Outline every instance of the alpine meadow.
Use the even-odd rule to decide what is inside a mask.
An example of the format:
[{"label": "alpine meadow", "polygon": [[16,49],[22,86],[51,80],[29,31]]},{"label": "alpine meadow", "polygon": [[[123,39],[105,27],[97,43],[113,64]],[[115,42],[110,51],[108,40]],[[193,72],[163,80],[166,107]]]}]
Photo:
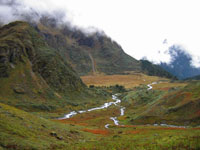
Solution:
[{"label": "alpine meadow", "polygon": [[[73,19],[65,20],[70,12],[70,8],[80,4],[72,5],[70,1],[54,0],[37,2],[24,0],[0,0],[0,99],[0,150],[200,150],[200,69],[193,65],[194,57],[188,53],[180,46],[170,45],[169,53],[172,57],[170,63],[162,61],[158,63],[149,59],[148,54],[144,54],[144,58],[138,59],[128,54],[125,48],[110,35],[94,26],[93,30],[86,29],[80,25],[73,24]],[[68,11],[57,10],[58,5],[64,7]],[[134,49],[134,54],[141,53],[141,50]],[[115,33],[120,35],[120,31],[116,30]],[[101,1],[105,5],[110,2]],[[133,37],[132,44],[136,43]],[[80,13],[82,9],[85,5],[80,7]],[[113,7],[118,4],[113,3]],[[86,0],[85,3],[90,3]]]}]

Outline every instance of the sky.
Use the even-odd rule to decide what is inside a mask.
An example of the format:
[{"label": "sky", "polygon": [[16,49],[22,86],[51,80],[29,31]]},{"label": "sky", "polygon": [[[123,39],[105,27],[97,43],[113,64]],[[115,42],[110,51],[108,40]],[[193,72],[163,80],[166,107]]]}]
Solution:
[{"label": "sky", "polygon": [[0,0],[0,16],[4,21],[9,22],[18,19],[19,15],[34,10],[39,18],[42,13],[48,13],[54,15],[60,13],[63,21],[68,22],[75,26],[88,30],[94,27],[105,32],[110,37],[121,45],[125,52],[137,59],[145,57],[149,60],[158,63],[161,61],[166,62],[170,62],[171,58],[168,53],[168,48],[173,45],[179,45],[184,50],[191,54],[193,59],[192,65],[200,67],[200,0]]}]

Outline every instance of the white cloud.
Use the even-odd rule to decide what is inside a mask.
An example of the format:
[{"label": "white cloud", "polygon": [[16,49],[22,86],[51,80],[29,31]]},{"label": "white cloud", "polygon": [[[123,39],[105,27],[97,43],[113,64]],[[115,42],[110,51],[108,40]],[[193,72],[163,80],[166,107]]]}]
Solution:
[{"label": "white cloud", "polygon": [[[32,7],[39,12],[48,12],[53,14],[57,10],[63,11],[66,15],[65,19],[70,21],[75,25],[85,28],[90,26],[94,26],[105,31],[105,33],[118,42],[128,54],[138,59],[142,58],[144,56],[155,62],[163,61],[170,62],[170,57],[165,51],[173,44],[181,45],[185,49],[193,56],[193,64],[196,66],[200,66],[199,60],[200,56],[200,41],[199,43],[200,35],[200,4],[199,0],[100,0],[42,0],[35,2],[35,0],[17,0],[23,4],[22,10],[27,10]],[[168,39],[168,45],[163,45],[163,40]],[[0,14],[4,11],[0,8]],[[8,8],[7,13],[10,13]]]}]

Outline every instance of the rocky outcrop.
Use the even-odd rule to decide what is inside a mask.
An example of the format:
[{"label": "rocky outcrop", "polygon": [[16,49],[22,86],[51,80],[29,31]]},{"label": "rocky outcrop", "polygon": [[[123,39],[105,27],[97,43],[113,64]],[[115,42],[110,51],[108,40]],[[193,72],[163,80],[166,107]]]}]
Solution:
[{"label": "rocky outcrop", "polygon": [[0,28],[0,77],[9,77],[13,69],[20,64],[27,64],[27,63],[31,64],[30,70],[41,76],[46,82],[49,86],[55,90],[60,92],[69,91],[73,90],[78,91],[85,87],[81,80],[76,73],[72,68],[60,55],[56,50],[48,46],[44,40],[39,34],[36,30],[27,23],[23,22],[15,22]]}]

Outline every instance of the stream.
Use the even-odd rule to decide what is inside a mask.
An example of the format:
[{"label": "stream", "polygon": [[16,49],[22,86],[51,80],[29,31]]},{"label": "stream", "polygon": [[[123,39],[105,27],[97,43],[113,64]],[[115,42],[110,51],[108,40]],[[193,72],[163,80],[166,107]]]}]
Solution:
[{"label": "stream", "polygon": [[[117,98],[117,94],[113,95],[112,96],[112,100],[113,98],[114,102],[107,102],[102,105],[103,106],[92,108],[87,110],[73,111],[65,115],[64,117],[60,118],[59,119],[59,120],[68,119],[78,114],[89,112],[96,110],[104,109],[110,107],[112,105],[116,105],[122,102],[121,101],[121,100]],[[110,117],[111,121],[112,119],[115,125],[119,125],[119,120],[118,122],[117,117]],[[123,116],[125,111],[125,107],[121,107],[120,110],[120,116]],[[107,124],[106,123],[105,128],[109,128],[107,127],[111,124]]]},{"label": "stream", "polygon": [[[96,110],[104,109],[110,107],[112,105],[116,105],[122,102],[121,101],[121,100],[117,98],[117,94],[113,95],[112,94],[112,99],[115,101],[111,102],[107,102],[102,105],[103,106],[92,108],[87,110],[73,111],[67,114],[63,117],[62,118],[58,118],[59,120],[68,119],[78,114],[89,112]],[[110,118],[114,123],[114,124],[118,126],[119,124],[120,126],[119,121],[118,119],[117,121],[117,117],[110,117]],[[125,114],[125,110],[126,108],[121,106],[120,111],[120,116],[123,116]],[[152,85],[155,84],[157,84],[157,82],[153,82],[153,83],[147,85],[148,87],[147,91],[148,90],[151,90],[152,89]],[[109,125],[111,124],[107,124],[106,123],[105,128],[109,128]]]}]

